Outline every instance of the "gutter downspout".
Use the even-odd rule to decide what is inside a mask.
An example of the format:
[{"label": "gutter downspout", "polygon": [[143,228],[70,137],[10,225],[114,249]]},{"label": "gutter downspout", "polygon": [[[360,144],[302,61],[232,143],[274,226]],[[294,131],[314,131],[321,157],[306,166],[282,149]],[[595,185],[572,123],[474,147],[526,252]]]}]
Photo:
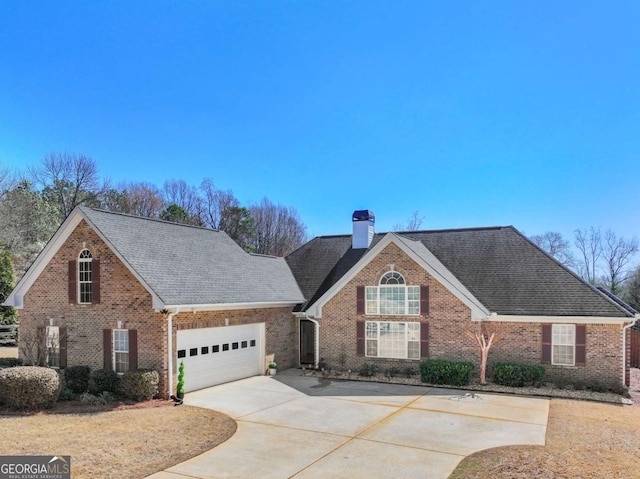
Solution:
[{"label": "gutter downspout", "polygon": [[173,352],[172,329],[173,331],[172,323],[173,317],[180,312],[180,308],[176,308],[174,312],[170,313],[167,317],[167,332],[168,355],[168,392],[169,396],[173,394]]},{"label": "gutter downspout", "polygon": [[622,327],[622,349],[623,355],[622,353],[623,367],[622,371],[623,373],[623,386],[629,386],[626,384],[627,362],[626,339],[627,330],[634,326],[640,318],[640,314],[636,314],[634,319],[631,323],[627,325]]}]

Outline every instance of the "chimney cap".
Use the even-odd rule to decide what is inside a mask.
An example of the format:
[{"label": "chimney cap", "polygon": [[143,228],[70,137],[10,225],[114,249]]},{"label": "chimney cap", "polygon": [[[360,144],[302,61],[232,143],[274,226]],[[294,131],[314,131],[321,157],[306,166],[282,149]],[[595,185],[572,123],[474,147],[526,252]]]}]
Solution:
[{"label": "chimney cap", "polygon": [[356,210],[355,212],[354,210],[352,217],[352,221],[375,221],[375,216],[373,212],[369,210]]}]

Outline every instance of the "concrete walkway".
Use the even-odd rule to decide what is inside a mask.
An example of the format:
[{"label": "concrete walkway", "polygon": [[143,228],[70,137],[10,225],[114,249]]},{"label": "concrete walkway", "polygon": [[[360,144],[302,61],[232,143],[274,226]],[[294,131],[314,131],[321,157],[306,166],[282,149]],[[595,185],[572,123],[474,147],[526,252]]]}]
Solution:
[{"label": "concrete walkway", "polygon": [[153,475],[148,479],[223,478],[358,478],[447,478],[464,457],[476,451],[499,446],[521,444],[544,445],[549,405],[549,400],[484,394],[469,398],[463,391],[365,382],[337,381],[301,376],[300,370],[288,370],[275,377],[254,377],[187,394],[186,404],[218,410],[232,416],[238,423],[237,433],[226,442],[206,453]]}]

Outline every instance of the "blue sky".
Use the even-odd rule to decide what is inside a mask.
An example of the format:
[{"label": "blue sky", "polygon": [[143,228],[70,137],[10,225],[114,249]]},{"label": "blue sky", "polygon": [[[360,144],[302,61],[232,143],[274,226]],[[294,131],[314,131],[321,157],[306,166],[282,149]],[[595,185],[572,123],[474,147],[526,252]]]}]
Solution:
[{"label": "blue sky", "polygon": [[105,178],[158,183],[176,177],[197,185],[203,177],[212,177],[219,188],[232,190],[244,205],[264,197],[297,208],[311,235],[349,233],[351,211],[368,208],[376,212],[378,231],[387,231],[419,209],[425,229],[513,224],[527,235],[558,230],[569,237],[575,228],[600,226],[630,237],[640,231],[638,208],[640,197],[640,65],[639,2],[553,2],[299,1],[169,2],[41,2],[17,1],[0,3],[0,164],[22,170],[48,152],[67,151],[93,156]]}]

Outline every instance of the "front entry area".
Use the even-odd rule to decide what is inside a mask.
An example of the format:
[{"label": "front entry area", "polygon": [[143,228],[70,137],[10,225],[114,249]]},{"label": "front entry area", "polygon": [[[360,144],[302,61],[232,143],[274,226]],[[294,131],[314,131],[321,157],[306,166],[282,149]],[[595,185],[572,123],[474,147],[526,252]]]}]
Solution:
[{"label": "front entry area", "polygon": [[220,384],[256,375],[262,374],[264,366],[264,348],[265,326],[263,322],[255,324],[183,330],[177,331],[177,355],[176,370],[182,360],[184,362],[185,378],[185,392],[193,391]]},{"label": "front entry area", "polygon": [[310,365],[315,366],[315,324],[309,320],[302,319],[300,322],[300,365]]}]

